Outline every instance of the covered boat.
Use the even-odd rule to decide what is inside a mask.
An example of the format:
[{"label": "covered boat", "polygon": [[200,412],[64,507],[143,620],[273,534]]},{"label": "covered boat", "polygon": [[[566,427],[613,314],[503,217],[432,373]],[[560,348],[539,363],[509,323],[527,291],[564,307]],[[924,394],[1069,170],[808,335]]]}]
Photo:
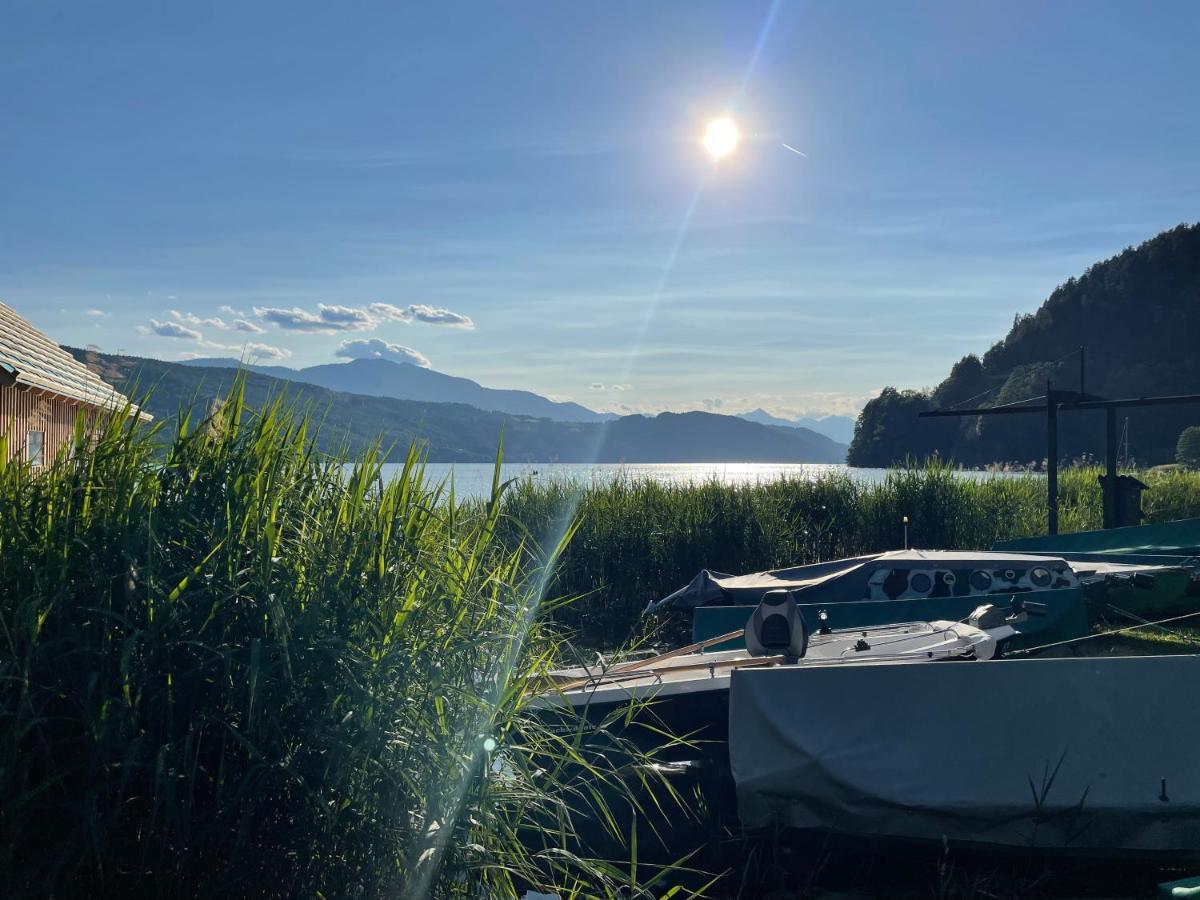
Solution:
[{"label": "covered boat", "polygon": [[1098,599],[1105,605],[1132,618],[1159,618],[1200,610],[1200,518],[1101,530],[1034,537],[996,543],[992,549],[999,552],[1013,552],[1065,559],[1079,575],[1097,588]]},{"label": "covered boat", "polygon": [[688,585],[649,605],[646,612],[680,609],[693,611],[693,640],[700,641],[743,627],[753,608],[769,590],[789,590],[810,622],[823,613],[832,628],[861,628],[908,621],[963,620],[980,604],[1005,601],[1015,595],[1036,599],[1047,611],[1017,639],[1024,644],[1045,643],[1082,636],[1089,630],[1082,581],[1066,560],[1047,555],[1010,552],[904,550],[744,575],[732,575],[703,569]]},{"label": "covered boat", "polygon": [[740,819],[748,828],[778,826],[881,837],[1123,855],[1155,854],[1174,858],[1200,856],[1200,769],[1195,760],[1200,720],[1189,713],[1200,674],[1200,656],[1163,656],[1001,660],[962,666],[906,666],[884,661],[852,667],[798,671],[785,668],[736,671],[731,678],[728,743]]}]

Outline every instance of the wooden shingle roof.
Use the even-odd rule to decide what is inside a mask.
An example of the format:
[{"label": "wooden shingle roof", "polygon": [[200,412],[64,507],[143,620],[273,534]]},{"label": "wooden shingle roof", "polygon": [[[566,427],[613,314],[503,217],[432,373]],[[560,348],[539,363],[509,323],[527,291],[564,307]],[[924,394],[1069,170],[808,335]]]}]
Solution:
[{"label": "wooden shingle roof", "polygon": [[0,377],[5,382],[51,393],[66,399],[106,409],[122,408],[129,402],[127,398],[35,328],[4,303],[0,301]]}]

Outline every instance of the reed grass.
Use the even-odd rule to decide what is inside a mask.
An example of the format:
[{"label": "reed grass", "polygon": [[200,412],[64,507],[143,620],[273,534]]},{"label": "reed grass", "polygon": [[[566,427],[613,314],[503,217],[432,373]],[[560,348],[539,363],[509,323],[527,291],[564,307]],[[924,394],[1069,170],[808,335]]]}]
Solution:
[{"label": "reed grass", "polygon": [[[838,473],[812,480],[782,480],[750,485],[697,484],[673,485],[626,477],[601,485],[523,480],[504,497],[510,522],[521,522],[522,531],[506,536],[506,541],[529,535],[551,540],[568,509],[578,521],[576,534],[555,565],[553,590],[583,597],[554,615],[574,632],[576,642],[609,649],[644,633],[681,639],[687,623],[666,627],[640,619],[646,604],[684,585],[702,569],[741,573],[896,549],[904,546],[904,516],[908,516],[910,546],[941,549],[987,549],[996,541],[1046,533],[1045,479],[1034,476],[998,474],[978,479],[957,476],[950,467],[934,463],[891,470],[881,484],[866,483]],[[1151,523],[1200,515],[1200,473],[1179,471],[1139,473],[1151,488],[1143,495],[1143,507]],[[1060,528],[1063,532],[1096,529],[1103,524],[1098,468],[1063,469],[1059,479]]]},{"label": "reed grass", "polygon": [[495,536],[505,522],[498,482],[490,501],[467,509],[426,478],[419,453],[411,450],[399,477],[381,478],[381,453],[368,453],[347,473],[342,461],[317,455],[307,420],[281,405],[251,414],[236,388],[229,402],[204,423],[182,417],[174,436],[135,427],[118,411],[91,436],[78,428],[73,452],[39,474],[22,464],[0,464],[0,869],[4,896],[181,897],[506,897],[527,885],[575,896],[651,896],[647,872],[590,860],[574,838],[582,823],[624,838],[624,814],[658,796],[636,756],[593,754],[577,735],[553,733],[530,711],[527,687],[539,683],[561,648],[546,623],[541,553],[518,539],[502,545]]},{"label": "reed grass", "polygon": [[[90,435],[79,426],[72,451],[38,474],[23,464],[0,463],[0,866],[4,896],[291,896],[506,897],[530,886],[574,897],[649,897],[671,892],[673,867],[637,865],[637,821],[677,819],[681,800],[638,752],[609,736],[606,751],[582,740],[582,729],[550,730],[528,701],[549,668],[572,653],[564,628],[592,647],[613,648],[642,634],[644,605],[683,584],[702,568],[741,572],[895,548],[902,544],[904,515],[916,546],[968,548],[1044,530],[1044,481],[1032,478],[961,479],[939,465],[893,471],[881,485],[861,484],[844,475],[746,486],[674,486],[627,478],[602,486],[495,482],[490,499],[461,503],[446,484],[432,483],[415,448],[396,477],[383,477],[382,452],[368,453],[353,466],[316,452],[309,420],[276,401],[266,410],[247,412],[239,390],[203,423],[181,416],[174,434],[137,427],[119,410]],[[1200,476],[1182,472],[1150,473],[1144,505],[1152,522],[1200,514]],[[1101,503],[1094,471],[1071,470],[1060,477],[1063,530],[1098,527]],[[585,831],[624,851],[626,863],[598,860]]]}]

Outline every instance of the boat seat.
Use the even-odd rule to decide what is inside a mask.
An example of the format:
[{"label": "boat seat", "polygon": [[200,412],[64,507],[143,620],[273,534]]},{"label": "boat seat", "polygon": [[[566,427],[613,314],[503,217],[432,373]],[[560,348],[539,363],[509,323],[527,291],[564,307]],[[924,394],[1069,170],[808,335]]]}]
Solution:
[{"label": "boat seat", "polygon": [[787,590],[778,589],[766,592],[747,622],[744,634],[747,649],[751,656],[783,655],[791,662],[805,656],[808,643],[808,633],[803,616],[791,592]]}]

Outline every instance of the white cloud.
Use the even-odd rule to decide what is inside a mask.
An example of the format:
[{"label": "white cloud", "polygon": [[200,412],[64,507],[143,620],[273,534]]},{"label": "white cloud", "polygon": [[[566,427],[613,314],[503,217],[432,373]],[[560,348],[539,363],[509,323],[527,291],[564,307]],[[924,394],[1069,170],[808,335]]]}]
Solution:
[{"label": "white cloud", "polygon": [[[251,363],[266,361],[281,361],[289,358],[293,355],[290,350],[261,343],[248,343],[243,346],[227,346],[205,342],[205,346],[214,349],[236,353],[241,361]],[[185,361],[206,358],[210,355],[193,351],[185,351],[177,354],[177,358]]]},{"label": "white cloud", "polygon": [[431,362],[417,350],[378,339],[343,340],[335,355],[339,357],[351,359],[387,359],[395,362],[408,363],[424,368],[430,368]]},{"label": "white cloud", "polygon": [[327,334],[342,331],[369,331],[388,321],[410,323],[416,321],[424,323],[473,330],[474,322],[469,316],[441,307],[419,304],[402,307],[387,303],[373,302],[364,307],[318,304],[316,313],[302,308],[254,307],[254,315],[283,329]]},{"label": "white cloud", "polygon": [[90,317],[99,318],[107,318],[111,316],[111,313],[107,311],[95,308],[86,310],[86,315]]},{"label": "white cloud", "polygon": [[349,331],[372,330],[379,321],[364,309],[334,305],[318,304],[317,312],[313,313],[297,307],[290,308],[254,307],[254,313],[258,318],[271,322],[282,329],[320,333],[333,333],[339,331]]},{"label": "white cloud", "polygon": [[412,322],[412,316],[408,309],[404,309],[388,303],[376,302],[368,305],[367,309],[370,314],[383,321],[401,321],[407,323]]},{"label": "white cloud", "polygon": [[627,383],[619,384],[606,384],[599,382],[594,382],[590,384],[590,389],[594,391],[622,392],[631,390],[633,386]]},{"label": "white cloud", "polygon": [[337,305],[318,304],[318,312],[321,319],[336,328],[344,330],[365,330],[375,327],[377,321],[365,310],[360,308]]},{"label": "white cloud", "polygon": [[440,307],[434,307],[422,304],[416,304],[408,306],[407,311],[414,320],[429,324],[435,324],[473,330],[475,325],[469,316]]},{"label": "white cloud", "polygon": [[235,348],[241,350],[243,358],[252,362],[266,360],[278,361],[290,358],[293,354],[290,350],[259,342],[249,342],[241,348]]},{"label": "white cloud", "polygon": [[152,318],[148,330],[160,336],[165,337],[202,341],[203,337],[202,333],[178,322],[161,322]]},{"label": "white cloud", "polygon": [[175,309],[170,309],[168,312],[171,318],[180,323],[195,327],[211,327],[220,330],[230,330],[230,326],[222,319],[217,317],[202,318],[193,313],[187,312],[181,312]]},{"label": "white cloud", "polygon": [[[263,333],[263,328],[240,319],[231,324],[218,317],[203,318],[191,313],[169,310],[172,321],[162,322],[152,318],[150,326],[139,325],[135,330],[140,334],[155,334],[165,337],[191,340],[210,351],[235,354],[241,359],[251,361],[277,361],[290,358],[292,354],[288,349],[265,343],[249,341],[242,344],[226,344],[206,339],[203,333],[193,326],[197,325],[211,327],[226,331],[239,331],[255,334]],[[181,359],[195,359],[206,355],[192,351],[179,354]]]},{"label": "white cloud", "polygon": [[[252,334],[260,334],[265,333],[265,329],[243,317],[229,321],[218,316],[203,317],[191,312],[182,312],[176,309],[172,309],[167,312],[175,322],[194,328],[206,327],[224,331],[235,331]],[[243,315],[238,313],[229,306],[221,306],[220,311],[233,315]]]}]

